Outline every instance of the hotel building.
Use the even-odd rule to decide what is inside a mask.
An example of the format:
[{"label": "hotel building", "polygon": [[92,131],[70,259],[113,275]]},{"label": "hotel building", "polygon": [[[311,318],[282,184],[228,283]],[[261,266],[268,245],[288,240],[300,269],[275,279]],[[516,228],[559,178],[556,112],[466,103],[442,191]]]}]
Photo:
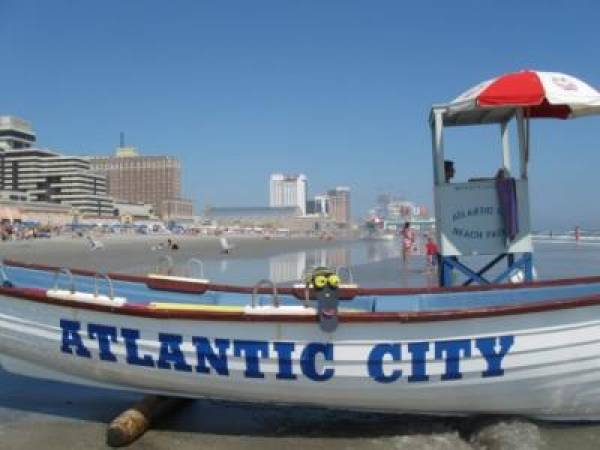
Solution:
[{"label": "hotel building", "polygon": [[56,203],[68,205],[74,208],[74,212],[84,215],[113,215],[114,207],[112,199],[107,196],[106,179],[102,176],[91,172],[89,160],[81,157],[65,156],[50,150],[33,147],[36,139],[30,124],[22,119],[10,116],[1,116],[0,121],[0,190],[26,193],[31,201]]},{"label": "hotel building", "polygon": [[155,212],[164,219],[184,219],[193,217],[193,205],[191,200],[181,198],[181,164],[177,159],[169,156],[140,156],[134,147],[126,147],[122,146],[117,148],[115,155],[111,156],[92,156],[90,159],[93,170],[106,176],[108,184],[108,191],[111,196],[119,201],[146,203],[153,205]]},{"label": "hotel building", "polygon": [[296,175],[272,174],[270,178],[270,198],[269,207],[298,207],[302,215],[306,215],[307,185],[307,178],[304,174]]}]

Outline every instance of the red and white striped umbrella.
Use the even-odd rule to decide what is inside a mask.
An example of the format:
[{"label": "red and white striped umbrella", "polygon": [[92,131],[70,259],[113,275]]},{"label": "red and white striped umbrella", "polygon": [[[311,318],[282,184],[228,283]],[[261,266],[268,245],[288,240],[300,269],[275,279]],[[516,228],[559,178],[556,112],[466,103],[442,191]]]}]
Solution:
[{"label": "red and white striped umbrella", "polygon": [[[600,92],[575,77],[566,74],[555,72],[523,71],[506,74],[481,83],[468,90],[452,101],[448,106],[449,120],[457,124],[464,123],[476,123],[495,122],[504,120],[507,112],[515,108],[523,107],[526,117],[545,117],[565,119],[594,114],[600,114]],[[489,110],[498,109],[497,114]]]}]

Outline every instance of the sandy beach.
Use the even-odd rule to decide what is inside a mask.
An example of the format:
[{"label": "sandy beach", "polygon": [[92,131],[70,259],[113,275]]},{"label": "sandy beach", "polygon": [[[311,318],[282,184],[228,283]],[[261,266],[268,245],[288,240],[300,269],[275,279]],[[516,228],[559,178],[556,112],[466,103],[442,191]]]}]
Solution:
[{"label": "sandy beach", "polygon": [[[318,248],[330,248],[343,245],[343,242],[322,240],[314,238],[276,238],[266,239],[254,237],[227,237],[228,242],[234,247],[230,255],[224,255],[221,251],[221,246],[217,237],[196,236],[145,235],[107,235],[94,238],[103,244],[102,249],[92,250],[86,238],[63,236],[47,239],[13,241],[0,244],[0,255],[4,258],[21,260],[26,262],[84,268],[89,270],[131,273],[145,273],[156,265],[161,255],[169,254],[176,263],[183,263],[192,258],[198,258],[202,260],[265,258],[278,254]],[[160,245],[166,246],[167,238],[178,244],[179,250],[156,249]]]}]

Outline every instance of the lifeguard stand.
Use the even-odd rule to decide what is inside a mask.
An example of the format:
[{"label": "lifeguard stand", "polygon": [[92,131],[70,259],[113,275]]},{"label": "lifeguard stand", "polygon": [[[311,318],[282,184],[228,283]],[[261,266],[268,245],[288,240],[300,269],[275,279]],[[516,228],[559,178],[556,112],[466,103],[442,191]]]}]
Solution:
[{"label": "lifeguard stand", "polygon": [[[472,283],[488,284],[506,282],[515,273],[522,273],[525,281],[531,281],[533,277],[532,243],[530,225],[529,197],[527,172],[529,149],[529,120],[524,109],[519,107],[477,108],[465,108],[463,97],[469,95],[469,91],[448,105],[436,105],[432,107],[430,118],[432,137],[435,211],[437,239],[439,250],[439,286],[453,286],[455,270],[466,276],[465,286]],[[511,240],[506,232],[494,174],[488,174],[488,178],[478,178],[463,182],[446,181],[444,163],[444,127],[471,125],[486,124],[499,126],[499,135],[502,149],[498,167],[515,180],[518,231]],[[519,168],[515,171],[511,165],[508,123],[515,119],[518,132]],[[466,262],[467,256],[486,255],[490,257],[489,263],[477,269],[468,266]],[[503,261],[507,262],[506,268],[490,278],[487,273]]]},{"label": "lifeguard stand", "polygon": [[[484,284],[505,281],[515,270],[522,270],[525,281],[532,281],[533,275],[527,167],[529,159],[529,119],[534,118],[568,119],[592,115],[600,115],[600,92],[573,76],[556,72],[521,71],[507,74],[476,85],[448,104],[433,107],[430,116],[432,136],[435,208],[440,258],[440,286],[451,286],[453,282],[453,271],[459,271],[467,277],[465,284],[476,282]],[[477,179],[462,183],[446,182],[444,171],[443,127],[489,124],[499,126],[502,152],[500,166],[508,176],[516,178],[514,184],[510,181],[512,198],[517,207],[515,215],[514,208],[510,208],[511,218],[516,218],[518,232],[514,233],[514,221],[510,221],[512,239],[507,239],[495,178]],[[519,171],[514,171],[511,165],[508,130],[508,123],[512,120],[516,121],[519,151]],[[490,255],[491,261],[478,270],[468,267],[464,260],[470,255]],[[492,279],[487,278],[487,272],[506,257],[507,267]],[[506,190],[501,190],[503,200],[507,199]]]}]

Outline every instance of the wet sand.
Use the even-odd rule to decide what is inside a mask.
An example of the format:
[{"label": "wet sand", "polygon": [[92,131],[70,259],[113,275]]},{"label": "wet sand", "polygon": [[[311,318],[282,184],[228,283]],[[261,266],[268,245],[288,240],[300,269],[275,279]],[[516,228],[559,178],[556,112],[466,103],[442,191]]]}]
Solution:
[{"label": "wet sand", "polygon": [[[95,238],[103,244],[104,248],[93,250],[85,239],[63,236],[56,238],[35,240],[15,241],[0,244],[0,256],[4,258],[67,267],[75,267],[98,271],[107,271],[129,273],[145,273],[156,265],[161,255],[169,254],[176,262],[184,262],[192,258],[216,260],[225,259],[266,258],[277,254],[317,248],[327,248],[343,245],[343,241],[330,241],[308,238],[288,238],[268,239],[247,237],[227,238],[233,248],[228,256],[222,253],[219,239],[215,237],[174,236],[102,236]],[[179,250],[155,249],[160,244],[165,245],[169,238],[179,245]]]},{"label": "wet sand", "polygon": [[[198,400],[191,403],[177,414],[164,419],[133,445],[130,449],[206,449],[227,450],[240,449],[273,450],[288,447],[307,449],[414,449],[435,450],[490,449],[597,449],[600,436],[600,425],[559,425],[533,422],[507,417],[457,418],[440,418],[342,412],[323,409],[265,405],[253,405],[205,400]],[[0,369],[0,449],[105,449],[105,427],[114,417],[142,396],[135,393],[77,386],[14,375]],[[45,241],[0,243],[0,257],[38,263],[134,273],[142,273],[156,264],[157,252],[151,248],[159,242],[165,242],[167,237],[113,238],[102,239],[105,249],[92,251],[82,239],[63,238]],[[273,255],[306,249],[350,245],[335,241],[291,240],[229,239],[237,246],[231,255],[222,255],[216,238],[176,238],[182,249],[172,253],[179,262],[192,257],[207,259],[234,258],[266,258]],[[362,283],[375,276],[379,282],[397,282],[404,269],[396,257],[372,264],[360,265],[354,269]],[[559,251],[569,261],[579,258],[588,263],[600,261],[600,247],[583,249],[546,247],[545,252],[555,260]],[[556,268],[544,258],[542,249],[540,263],[551,270]],[[406,282],[417,282],[421,277],[408,274],[404,278]],[[409,267],[421,267],[422,261],[415,258]]]},{"label": "wet sand", "polygon": [[[272,405],[255,405],[203,400],[196,400],[175,414],[160,421],[141,438],[128,448],[135,449],[255,449],[276,450],[290,446],[306,449],[422,449],[426,450],[451,449],[526,449],[539,448],[542,441],[536,425],[514,419],[468,418],[438,418],[361,413]],[[0,398],[0,449],[105,449],[105,433],[107,424],[118,414],[140,398],[139,394],[117,391],[83,387],[22,377],[0,371],[2,394]]]}]

